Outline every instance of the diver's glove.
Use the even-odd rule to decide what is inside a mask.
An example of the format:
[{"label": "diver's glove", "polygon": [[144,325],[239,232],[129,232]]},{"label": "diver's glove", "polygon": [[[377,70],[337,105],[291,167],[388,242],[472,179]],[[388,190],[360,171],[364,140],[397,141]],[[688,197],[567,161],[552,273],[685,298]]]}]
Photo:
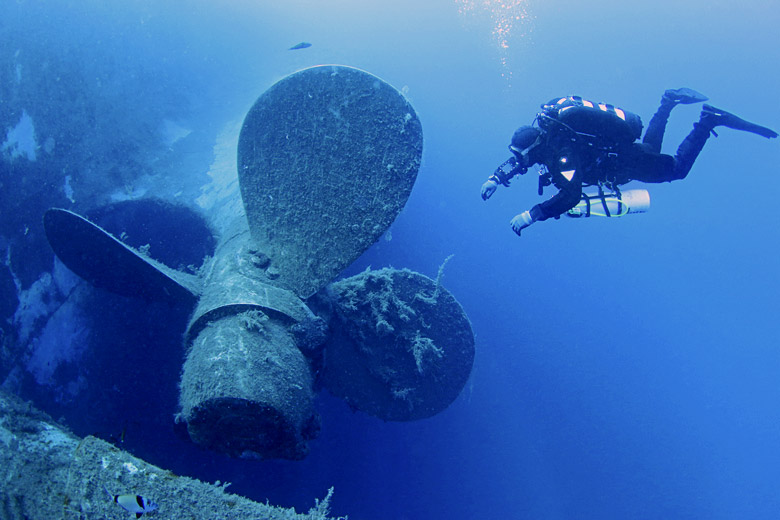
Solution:
[{"label": "diver's glove", "polygon": [[497,188],[498,184],[508,187],[511,179],[517,175],[524,175],[529,170],[525,166],[514,157],[511,157],[499,165],[495,171],[482,186],[481,194],[484,201],[490,198]]},{"label": "diver's glove", "polygon": [[498,181],[493,179],[492,175],[482,186],[481,191],[481,195],[483,200],[488,200],[495,192],[498,186]]},{"label": "diver's glove", "polygon": [[521,236],[521,231],[529,226],[535,222],[535,221],[528,210],[522,213],[517,215],[511,220],[510,224],[514,232],[519,236]]}]

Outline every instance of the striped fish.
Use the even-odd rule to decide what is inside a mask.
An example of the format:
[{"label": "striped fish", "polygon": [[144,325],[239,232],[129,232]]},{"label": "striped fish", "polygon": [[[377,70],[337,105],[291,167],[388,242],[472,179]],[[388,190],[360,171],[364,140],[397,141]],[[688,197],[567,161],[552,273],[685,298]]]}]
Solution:
[{"label": "striped fish", "polygon": [[104,489],[111,499],[122,507],[127,511],[134,514],[136,518],[140,518],[145,513],[153,511],[158,508],[157,504],[141,496],[131,494],[115,495],[111,493],[104,486]]}]

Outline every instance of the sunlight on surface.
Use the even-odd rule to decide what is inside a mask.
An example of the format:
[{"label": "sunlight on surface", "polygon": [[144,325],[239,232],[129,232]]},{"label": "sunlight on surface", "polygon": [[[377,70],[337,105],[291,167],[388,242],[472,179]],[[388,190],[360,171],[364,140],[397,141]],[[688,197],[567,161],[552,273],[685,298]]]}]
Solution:
[{"label": "sunlight on surface", "polygon": [[528,9],[528,0],[455,0],[460,15],[482,21],[485,17],[490,23],[492,38],[499,50],[502,67],[502,76],[511,82],[512,71],[509,65],[510,45],[511,41],[526,40],[532,30],[532,24],[533,18]]}]

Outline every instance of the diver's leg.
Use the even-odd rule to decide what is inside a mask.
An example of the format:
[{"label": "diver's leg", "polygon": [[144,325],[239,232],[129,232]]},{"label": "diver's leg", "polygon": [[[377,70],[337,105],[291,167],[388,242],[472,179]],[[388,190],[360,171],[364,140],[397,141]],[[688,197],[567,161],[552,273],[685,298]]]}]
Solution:
[{"label": "diver's leg", "polygon": [[753,133],[768,138],[778,138],[778,133],[768,128],[752,123],[720,109],[704,104],[699,121],[695,123],[693,129],[680,145],[677,151],[673,172],[671,180],[682,179],[686,177],[708,138],[716,127],[721,126]]},{"label": "diver's leg", "polygon": [[675,156],[650,152],[637,156],[630,169],[625,168],[631,180],[635,180],[647,183],[656,183],[669,182],[685,178],[688,174],[694,162],[698,156],[710,134],[710,129],[698,122],[696,122],[693,129],[680,145]]},{"label": "diver's leg", "polygon": [[[735,115],[705,104],[701,113],[700,120],[693,125],[693,129],[680,145],[672,163],[661,161],[645,169],[645,171],[635,176],[636,180],[647,182],[662,182],[682,179],[686,177],[710,135],[714,133],[714,128],[721,126],[753,133],[768,138],[778,138],[778,133],[770,129],[742,119]],[[661,158],[668,157],[661,154]]]},{"label": "diver's leg", "polygon": [[620,159],[624,159],[619,168],[620,174],[616,179],[617,183],[621,185],[633,180],[648,183],[658,183],[671,181],[674,174],[675,162],[675,158],[669,155],[657,153],[649,149],[650,147],[642,143],[634,143],[634,147],[631,154],[623,154]]},{"label": "diver's leg", "polygon": [[694,163],[710,135],[711,128],[701,122],[696,122],[693,129],[686,137],[679,146],[674,158],[674,164],[668,181],[683,179],[687,176]]},{"label": "diver's leg", "polygon": [[689,88],[667,89],[663,95],[658,109],[651,119],[642,142],[648,146],[650,150],[660,154],[664,134],[667,122],[673,108],[679,104],[691,104],[706,101],[707,97]]},{"label": "diver's leg", "polygon": [[643,143],[656,153],[660,153],[664,134],[667,122],[672,110],[678,104],[668,99],[665,94],[662,98],[660,106],[652,117],[644,135]]}]

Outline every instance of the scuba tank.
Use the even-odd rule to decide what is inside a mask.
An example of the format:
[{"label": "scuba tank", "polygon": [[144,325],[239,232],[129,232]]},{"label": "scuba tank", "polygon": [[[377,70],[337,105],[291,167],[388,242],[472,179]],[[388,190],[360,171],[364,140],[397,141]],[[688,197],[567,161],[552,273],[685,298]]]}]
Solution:
[{"label": "scuba tank", "polygon": [[570,96],[551,100],[542,106],[542,111],[537,116],[537,120],[541,128],[550,131],[564,131],[573,139],[601,149],[611,149],[632,143],[641,136],[643,125],[640,116],[609,104],[595,103],[578,96]]},{"label": "scuba tank", "polygon": [[583,192],[581,200],[577,205],[564,214],[569,217],[578,218],[594,216],[613,217],[620,217],[628,214],[643,213],[649,209],[650,203],[649,191],[642,189],[634,189],[622,191],[616,188],[612,191],[604,191],[600,186],[598,193],[587,193]]}]

